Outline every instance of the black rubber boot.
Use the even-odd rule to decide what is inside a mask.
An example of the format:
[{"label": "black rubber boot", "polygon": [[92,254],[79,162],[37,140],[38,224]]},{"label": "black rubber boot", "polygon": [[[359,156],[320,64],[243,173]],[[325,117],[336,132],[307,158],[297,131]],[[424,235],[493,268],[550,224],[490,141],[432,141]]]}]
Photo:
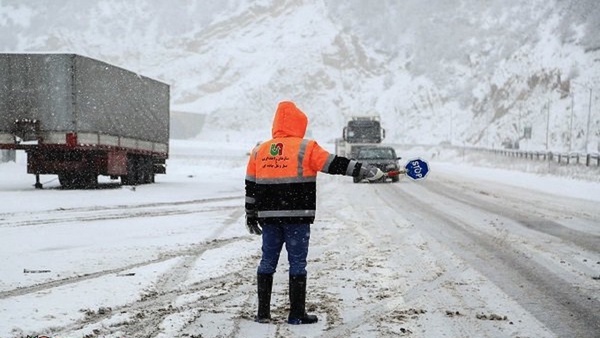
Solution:
[{"label": "black rubber boot", "polygon": [[272,289],[273,279],[273,275],[261,274],[257,274],[257,283],[258,305],[258,311],[256,316],[255,321],[261,323],[269,323],[271,318],[270,313],[270,305]]},{"label": "black rubber boot", "polygon": [[318,322],[318,318],[314,315],[307,314],[305,310],[306,288],[306,276],[290,276],[289,285],[290,311],[288,319],[288,324],[298,325],[299,324],[310,324]]}]

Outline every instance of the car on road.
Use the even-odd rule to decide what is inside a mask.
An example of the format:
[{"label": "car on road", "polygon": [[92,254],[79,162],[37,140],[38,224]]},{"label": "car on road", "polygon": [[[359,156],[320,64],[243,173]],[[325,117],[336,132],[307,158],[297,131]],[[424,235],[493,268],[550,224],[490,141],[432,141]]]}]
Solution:
[{"label": "car on road", "polygon": [[[380,181],[385,183],[388,179],[392,182],[399,182],[401,175],[405,175],[406,170],[400,167],[399,160],[402,158],[397,156],[394,148],[389,146],[374,146],[362,147],[358,152],[355,159],[361,163],[374,165],[384,172],[384,176]],[[362,181],[354,176],[354,183],[358,183]]]}]

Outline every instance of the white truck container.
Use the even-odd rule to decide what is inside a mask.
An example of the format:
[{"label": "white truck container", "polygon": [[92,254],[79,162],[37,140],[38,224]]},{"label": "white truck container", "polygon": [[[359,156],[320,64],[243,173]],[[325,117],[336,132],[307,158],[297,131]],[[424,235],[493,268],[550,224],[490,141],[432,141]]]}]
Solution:
[{"label": "white truck container", "polygon": [[167,172],[165,162],[168,157],[169,143],[169,85],[101,61],[74,54],[9,54],[0,54],[0,138],[0,149],[14,149],[27,151],[27,172],[36,175],[36,187],[41,188],[39,174],[57,174],[62,186],[73,188],[93,187],[97,184],[98,175],[105,175],[121,179],[121,184],[134,185],[154,182],[154,175]]}]

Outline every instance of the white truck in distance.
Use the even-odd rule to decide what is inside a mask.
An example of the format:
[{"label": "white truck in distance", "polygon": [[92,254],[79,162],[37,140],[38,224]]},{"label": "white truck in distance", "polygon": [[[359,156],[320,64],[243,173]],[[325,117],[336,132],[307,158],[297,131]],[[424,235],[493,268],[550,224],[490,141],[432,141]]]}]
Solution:
[{"label": "white truck in distance", "polygon": [[382,128],[379,116],[353,116],[347,123],[343,130],[343,137],[340,139],[336,139],[335,149],[336,155],[355,159],[360,148],[366,146],[373,146],[381,143],[385,136],[385,130]]}]

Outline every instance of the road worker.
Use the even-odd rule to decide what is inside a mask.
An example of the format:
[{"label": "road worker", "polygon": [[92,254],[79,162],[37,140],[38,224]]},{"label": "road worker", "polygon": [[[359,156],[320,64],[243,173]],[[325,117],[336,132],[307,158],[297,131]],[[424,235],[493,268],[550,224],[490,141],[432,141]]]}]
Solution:
[{"label": "road worker", "polygon": [[284,101],[279,103],[274,117],[272,129],[272,139],[257,145],[252,151],[248,162],[245,183],[245,197],[246,227],[251,234],[262,235],[262,256],[257,271],[258,311],[255,320],[261,323],[270,323],[270,306],[273,278],[282,248],[285,243],[289,264],[289,291],[290,309],[288,319],[288,324],[309,324],[318,322],[318,317],[306,313],[305,307],[307,272],[306,268],[311,226],[315,219],[316,199],[316,178],[318,172],[364,178],[370,181],[376,181],[383,177],[383,172],[374,166],[363,165],[357,161],[331,154],[320,146],[315,140],[304,139],[309,119],[293,102]]}]

